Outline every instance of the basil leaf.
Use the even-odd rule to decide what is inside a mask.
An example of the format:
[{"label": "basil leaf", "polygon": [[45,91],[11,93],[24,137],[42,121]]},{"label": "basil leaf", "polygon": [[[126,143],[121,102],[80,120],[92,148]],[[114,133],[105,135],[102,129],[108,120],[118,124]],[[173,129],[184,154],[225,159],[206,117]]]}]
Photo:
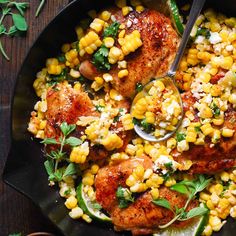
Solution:
[{"label": "basil leaf", "polygon": [[171,186],[170,189],[183,194],[188,194],[188,190],[186,186],[182,184],[177,183],[177,184]]},{"label": "basil leaf", "polygon": [[53,174],[54,170],[54,165],[52,160],[48,160],[44,162],[45,170],[46,168],[47,173],[49,176]]},{"label": "basil leaf", "polygon": [[77,173],[76,167],[74,163],[70,163],[65,170],[65,171],[63,175],[63,177],[69,176]]},{"label": "basil leaf", "polygon": [[189,219],[197,216],[201,216],[205,214],[209,211],[207,208],[203,207],[198,207],[194,208],[187,212],[186,217],[186,219]]},{"label": "basil leaf", "polygon": [[46,138],[42,141],[41,142],[41,143],[46,144],[58,144],[58,142],[54,139],[56,138]]},{"label": "basil leaf", "polygon": [[81,143],[82,145],[82,141],[78,138],[74,137],[70,137],[66,139],[65,144],[67,144],[73,147],[76,146],[80,145]]},{"label": "basil leaf", "polygon": [[172,211],[171,205],[170,204],[168,200],[163,198],[160,198],[156,200],[152,200],[152,202],[156,205],[166,208]]},{"label": "basil leaf", "polygon": [[12,13],[12,17],[14,24],[18,30],[23,31],[27,31],[28,26],[25,19],[22,15],[18,14]]},{"label": "basil leaf", "polygon": [[63,122],[60,126],[60,128],[63,134],[66,136],[68,135],[75,130],[76,126],[75,124],[69,125],[65,122]]}]

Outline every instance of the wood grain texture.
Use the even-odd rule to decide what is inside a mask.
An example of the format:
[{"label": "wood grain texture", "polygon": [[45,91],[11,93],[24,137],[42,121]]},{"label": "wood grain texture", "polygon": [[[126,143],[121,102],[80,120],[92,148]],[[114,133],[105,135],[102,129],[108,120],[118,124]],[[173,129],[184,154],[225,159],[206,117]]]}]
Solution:
[{"label": "wood grain texture", "polygon": [[[41,31],[49,22],[62,8],[68,4],[69,0],[48,0],[46,4],[38,18],[34,16],[38,5],[40,1],[38,0],[30,0],[30,7],[26,12],[27,21],[29,25],[29,29],[25,37],[17,38],[0,38],[8,55],[12,59],[8,62],[0,55],[0,176],[2,176],[3,167],[9,150],[10,144],[10,104],[17,73],[30,47]],[[6,236],[10,233],[21,232],[25,235],[31,232],[40,231],[45,231],[55,233],[55,235],[60,235],[56,230],[42,215],[37,207],[33,205],[33,203],[25,197],[6,185],[0,179],[0,236]],[[10,25],[10,18],[8,18],[6,24]]]}]

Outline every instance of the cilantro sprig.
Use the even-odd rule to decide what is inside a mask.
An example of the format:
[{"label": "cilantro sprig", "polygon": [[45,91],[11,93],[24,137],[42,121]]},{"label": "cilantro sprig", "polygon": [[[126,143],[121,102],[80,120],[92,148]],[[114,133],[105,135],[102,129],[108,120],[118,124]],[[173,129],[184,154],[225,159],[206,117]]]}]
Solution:
[{"label": "cilantro sprig", "polygon": [[117,36],[120,25],[120,23],[116,21],[114,22],[106,28],[105,28],[103,33],[103,37],[111,37],[115,38]]},{"label": "cilantro sprig", "polygon": [[67,154],[64,150],[64,146],[67,145],[74,147],[79,145],[83,142],[81,140],[75,137],[68,137],[68,135],[72,133],[75,129],[77,125],[70,125],[65,122],[63,122],[60,126],[60,127],[62,134],[58,141],[54,138],[45,138],[41,143],[45,144],[46,145],[57,145],[60,147],[57,149],[52,151],[46,155],[48,159],[48,160],[44,162],[44,165],[48,175],[49,175],[49,180],[52,181],[61,181],[64,177],[72,175],[78,172],[78,170],[77,166],[73,163],[69,163],[69,165],[65,168],[58,168],[59,163],[63,161],[68,161],[67,158]]},{"label": "cilantro sprig", "polygon": [[92,61],[92,62],[96,67],[96,68],[100,70],[109,71],[111,69],[111,65],[108,60],[109,49],[104,45],[102,45],[93,56]]},{"label": "cilantro sprig", "polygon": [[175,206],[175,209],[172,208],[170,203],[167,199],[161,198],[152,201],[154,204],[165,208],[172,211],[174,215],[173,219],[166,224],[164,225],[160,225],[159,228],[163,229],[168,227],[176,221],[185,221],[190,219],[194,217],[201,216],[207,213],[208,209],[204,207],[200,206],[190,209],[192,210],[186,211],[186,210],[192,200],[195,199],[197,193],[198,193],[204,190],[209,184],[212,179],[211,178],[207,179],[204,175],[199,175],[198,178],[192,181],[188,180],[184,180],[172,186],[171,185],[171,190],[173,190],[182,194],[186,194],[188,198],[184,206],[185,207],[179,208]]},{"label": "cilantro sprig", "polygon": [[120,186],[118,188],[117,187],[116,196],[118,200],[119,204],[119,208],[127,208],[130,203],[134,202],[134,197],[133,197],[131,192],[128,188],[124,188]]}]

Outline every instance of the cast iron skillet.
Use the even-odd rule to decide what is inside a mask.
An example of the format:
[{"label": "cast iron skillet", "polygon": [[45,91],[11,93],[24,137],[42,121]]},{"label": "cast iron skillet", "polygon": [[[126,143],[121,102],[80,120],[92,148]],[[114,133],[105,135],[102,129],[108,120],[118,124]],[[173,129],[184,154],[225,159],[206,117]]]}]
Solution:
[{"label": "cast iron skillet", "polygon": [[[37,141],[32,139],[31,135],[27,131],[27,124],[34,105],[37,100],[32,85],[36,74],[44,65],[46,58],[57,55],[60,50],[61,45],[66,42],[72,42],[76,40],[76,36],[74,30],[80,19],[84,18],[87,11],[93,9],[99,10],[109,5],[110,0],[78,0],[71,3],[62,11],[56,16],[40,35],[30,50],[20,70],[15,88],[14,98],[12,100],[12,144],[5,167],[3,177],[4,181],[11,186],[31,199],[42,211],[57,227],[65,236],[100,235],[114,236],[117,235],[131,235],[128,233],[117,233],[113,231],[111,226],[93,223],[89,225],[81,221],[76,221],[69,218],[68,211],[63,204],[63,200],[59,195],[55,188],[49,187],[46,173],[43,166],[44,158],[42,152],[42,145]],[[207,4],[220,11],[231,16],[235,16],[236,8],[235,0],[213,1],[208,0]],[[236,230],[236,223],[229,219],[226,226],[217,235],[228,236],[233,235]]]}]

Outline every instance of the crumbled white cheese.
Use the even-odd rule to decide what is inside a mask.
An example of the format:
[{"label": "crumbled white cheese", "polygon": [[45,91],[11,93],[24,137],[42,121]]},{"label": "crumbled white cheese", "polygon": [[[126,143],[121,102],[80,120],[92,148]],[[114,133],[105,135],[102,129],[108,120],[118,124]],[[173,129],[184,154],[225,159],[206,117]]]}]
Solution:
[{"label": "crumbled white cheese", "polygon": [[233,45],[227,45],[225,49],[228,51],[233,51],[234,48]]},{"label": "crumbled white cheese", "polygon": [[195,43],[198,44],[200,44],[204,42],[205,37],[201,35],[197,36],[197,38],[195,39]]},{"label": "crumbled white cheese", "polygon": [[212,44],[216,44],[222,42],[222,38],[220,36],[218,32],[212,32],[210,33],[211,35],[209,39],[210,43]]}]

